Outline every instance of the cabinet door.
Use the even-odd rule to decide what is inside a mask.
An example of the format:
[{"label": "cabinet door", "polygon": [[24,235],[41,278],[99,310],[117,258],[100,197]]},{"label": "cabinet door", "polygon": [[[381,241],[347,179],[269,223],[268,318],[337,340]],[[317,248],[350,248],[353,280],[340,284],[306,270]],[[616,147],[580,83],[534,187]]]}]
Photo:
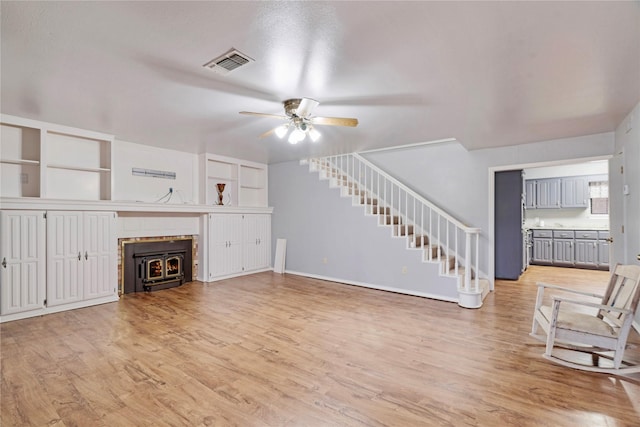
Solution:
[{"label": "cabinet door", "polygon": [[576,240],[575,245],[575,264],[579,266],[590,267],[597,267],[597,244],[595,240]]},{"label": "cabinet door", "polygon": [[244,270],[243,261],[243,220],[242,215],[238,214],[227,215],[226,221],[227,223],[227,229],[229,240],[228,254],[227,261],[228,259],[229,274],[234,274],[242,272]]},{"label": "cabinet door", "polygon": [[560,208],[560,178],[551,178],[547,179],[537,180],[536,187],[536,200],[537,208]]},{"label": "cabinet door", "polygon": [[266,214],[250,214],[244,216],[244,266],[246,271],[268,268],[270,265],[270,215]]},{"label": "cabinet door", "polygon": [[271,216],[267,214],[261,214],[258,219],[258,268],[269,268],[271,265]]},{"label": "cabinet door", "polygon": [[45,292],[45,226],[44,211],[0,211],[0,256],[2,263],[0,270],[0,314],[4,315],[44,308]]},{"label": "cabinet door", "polygon": [[536,180],[525,180],[525,209],[536,209]]},{"label": "cabinet door", "polygon": [[47,217],[47,305],[51,306],[83,300],[82,245],[82,212],[48,211]]},{"label": "cabinet door", "polygon": [[243,239],[244,243],[243,250],[244,265],[245,271],[251,271],[259,268],[258,239],[258,231],[259,223],[258,219],[259,215],[244,215],[243,226]]},{"label": "cabinet door", "polygon": [[598,249],[598,267],[609,267],[609,258],[610,250],[609,243],[603,240],[599,240],[597,243]]},{"label": "cabinet door", "polygon": [[566,239],[553,239],[553,264],[574,265],[574,241]]},{"label": "cabinet door", "polygon": [[243,267],[243,241],[242,236],[243,232],[242,215],[238,214],[211,214],[209,217],[209,279],[241,272]]},{"label": "cabinet door", "polygon": [[209,266],[209,279],[213,279],[214,277],[224,275],[225,273],[224,266],[225,268],[224,258],[228,242],[225,235],[225,224],[221,215],[209,214],[209,234],[208,238],[209,242],[209,258],[208,262]]},{"label": "cabinet door", "polygon": [[586,177],[571,177],[567,178],[562,178],[561,183],[562,187],[561,196],[562,201],[561,206],[564,208],[584,208],[588,207],[588,182]]},{"label": "cabinet door", "polygon": [[534,238],[533,241],[533,256],[532,260],[536,263],[548,264],[552,262],[552,240],[544,238],[540,239]]},{"label": "cabinet door", "polygon": [[85,212],[83,227],[83,248],[82,259],[84,274],[83,278],[84,292],[84,299],[96,298],[113,295],[117,292],[117,249],[115,231],[115,212]]}]

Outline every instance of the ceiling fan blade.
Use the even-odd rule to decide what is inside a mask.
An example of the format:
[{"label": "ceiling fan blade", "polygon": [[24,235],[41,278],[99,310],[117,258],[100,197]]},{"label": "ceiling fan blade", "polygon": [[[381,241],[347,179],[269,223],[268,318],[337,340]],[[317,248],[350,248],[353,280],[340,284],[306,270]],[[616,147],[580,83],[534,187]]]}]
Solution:
[{"label": "ceiling fan blade", "polygon": [[288,120],[289,119],[287,116],[274,114],[262,113],[253,112],[241,111],[240,114],[247,115],[259,116],[262,117],[275,118]]},{"label": "ceiling fan blade", "polygon": [[327,117],[314,117],[310,119],[311,124],[320,125],[341,126],[356,127],[358,124],[358,119],[354,118]]},{"label": "ceiling fan blade", "polygon": [[260,139],[264,138],[274,133],[277,128],[278,127],[271,129],[265,132],[259,136]]},{"label": "ceiling fan blade", "polygon": [[298,107],[295,113],[300,117],[307,118],[319,104],[319,102],[315,100],[308,98],[302,98]]}]

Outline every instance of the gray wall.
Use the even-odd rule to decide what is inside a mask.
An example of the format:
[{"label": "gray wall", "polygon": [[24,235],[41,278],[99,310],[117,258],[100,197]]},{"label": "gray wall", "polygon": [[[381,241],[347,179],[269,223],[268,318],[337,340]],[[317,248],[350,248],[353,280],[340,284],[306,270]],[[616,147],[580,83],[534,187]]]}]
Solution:
[{"label": "gray wall", "polygon": [[438,295],[451,300],[457,299],[457,285],[453,279],[438,277],[436,264],[422,263],[421,258],[422,250],[416,249],[407,250],[407,237],[391,237],[392,231],[390,227],[378,226],[378,216],[365,216],[363,206],[352,206],[351,198],[342,198],[338,189],[329,187],[329,181],[320,181],[317,173],[310,173],[308,167],[295,162],[269,165],[269,204],[274,207],[272,220],[273,254],[277,238],[287,238],[286,270],[333,280],[426,296]]},{"label": "gray wall", "polygon": [[[363,217],[361,209],[352,208],[349,200],[340,198],[337,190],[329,190],[326,181],[319,182],[317,174],[310,174],[306,166],[300,166],[298,161],[269,165],[269,204],[274,207],[272,230],[273,239],[288,238],[287,269],[305,273],[366,282],[377,278],[366,274],[370,269],[390,262],[387,254],[381,253],[382,247],[366,239],[371,228],[357,229]],[[489,168],[510,165],[529,165],[541,162],[595,157],[613,154],[615,135],[611,132],[583,137],[547,141],[503,148],[468,151],[455,142],[364,154],[368,159],[469,226],[482,228],[481,248],[488,243],[489,217]],[[397,265],[384,273],[386,283],[395,283],[403,279]],[[485,272],[489,271],[487,254],[482,257],[480,269]],[[345,261],[344,265],[330,261],[337,255]],[[320,264],[324,256],[329,258],[328,264]]]},{"label": "gray wall", "polygon": [[[468,151],[458,143],[450,143],[421,146],[393,151],[383,151],[366,154],[365,157],[467,225],[482,229],[481,247],[487,247],[490,238],[489,211],[490,192],[489,175],[490,168],[511,166],[515,169],[519,166],[554,161],[588,158],[612,154],[614,149],[614,133],[610,132],[582,137],[553,140],[508,147]],[[493,269],[489,267],[489,254],[481,249],[480,262],[480,270],[487,274]]]}]

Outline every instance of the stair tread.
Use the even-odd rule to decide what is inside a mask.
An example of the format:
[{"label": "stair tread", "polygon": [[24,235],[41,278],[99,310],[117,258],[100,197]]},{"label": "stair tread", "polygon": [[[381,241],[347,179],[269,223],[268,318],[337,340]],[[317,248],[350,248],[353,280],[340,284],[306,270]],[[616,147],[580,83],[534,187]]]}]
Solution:
[{"label": "stair tread", "polygon": [[[320,174],[321,179],[330,179],[330,186],[345,188],[341,192],[341,196],[352,196],[355,204],[366,205],[365,215],[379,215],[379,224],[394,227],[392,232],[394,237],[408,237],[408,248],[424,250],[423,261],[441,262],[440,274],[451,276],[457,275],[464,278],[467,270],[457,261],[457,256],[453,254],[447,255],[442,247],[437,244],[432,244],[428,234],[424,233],[417,234],[415,226],[402,214],[397,215],[392,214],[394,210],[384,201],[380,200],[341,170],[336,167],[333,163],[317,159],[309,159],[309,170],[313,169]],[[491,284],[487,279],[480,278],[476,279],[484,285]],[[471,266],[470,271],[472,280],[476,280],[475,270]]]}]

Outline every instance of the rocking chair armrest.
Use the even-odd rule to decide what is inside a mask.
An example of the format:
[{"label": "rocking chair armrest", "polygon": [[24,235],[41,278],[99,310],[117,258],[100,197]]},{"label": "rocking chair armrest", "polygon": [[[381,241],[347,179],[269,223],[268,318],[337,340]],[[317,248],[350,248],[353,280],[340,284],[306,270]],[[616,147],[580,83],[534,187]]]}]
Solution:
[{"label": "rocking chair armrest", "polygon": [[540,291],[541,288],[547,288],[571,293],[603,299],[603,295],[588,292],[580,291],[559,286],[545,283],[541,282],[536,283]]},{"label": "rocking chair armrest", "polygon": [[632,312],[631,310],[623,308],[614,307],[597,303],[593,303],[586,301],[575,300],[563,297],[553,296],[553,306],[562,302],[590,307],[595,308],[601,310],[609,311],[624,314],[631,314]]}]

